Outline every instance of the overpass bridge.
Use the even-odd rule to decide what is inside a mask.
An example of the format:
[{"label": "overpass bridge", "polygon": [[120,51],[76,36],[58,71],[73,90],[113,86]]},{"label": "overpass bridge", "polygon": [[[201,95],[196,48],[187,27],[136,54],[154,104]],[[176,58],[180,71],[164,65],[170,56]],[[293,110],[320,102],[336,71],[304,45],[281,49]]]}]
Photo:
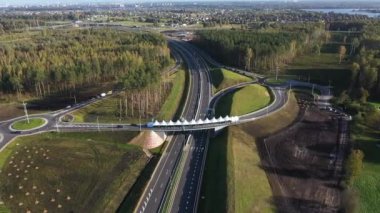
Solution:
[{"label": "overpass bridge", "polygon": [[92,131],[96,130],[103,131],[107,130],[116,131],[138,131],[149,130],[159,132],[177,132],[196,131],[213,129],[218,130],[222,129],[230,125],[234,125],[239,123],[239,116],[228,117],[230,116],[224,116],[226,117],[199,119],[198,120],[192,119],[191,121],[183,120],[177,120],[176,122],[170,121],[158,121],[150,122],[146,124],[107,124],[85,123],[69,123],[61,122],[55,124],[57,131],[67,131],[80,129],[85,130]]}]

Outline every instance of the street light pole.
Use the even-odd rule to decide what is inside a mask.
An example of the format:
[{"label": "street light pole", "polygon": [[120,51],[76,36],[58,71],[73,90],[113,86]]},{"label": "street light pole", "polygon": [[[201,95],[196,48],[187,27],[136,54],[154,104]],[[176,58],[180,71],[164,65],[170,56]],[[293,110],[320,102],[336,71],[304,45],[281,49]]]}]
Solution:
[{"label": "street light pole", "polygon": [[56,127],[58,134],[59,132],[58,121],[58,117],[56,120]]},{"label": "street light pole", "polygon": [[98,117],[97,115],[97,120],[98,132],[100,132],[100,129]]},{"label": "street light pole", "polygon": [[30,123],[28,114],[26,104],[23,100],[23,103],[25,115],[27,119],[28,125]]}]

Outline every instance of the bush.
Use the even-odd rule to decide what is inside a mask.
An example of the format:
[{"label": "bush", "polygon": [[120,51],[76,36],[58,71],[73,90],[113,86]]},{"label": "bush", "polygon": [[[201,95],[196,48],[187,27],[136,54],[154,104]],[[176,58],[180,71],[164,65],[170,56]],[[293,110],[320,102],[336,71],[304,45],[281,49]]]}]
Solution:
[{"label": "bush", "polygon": [[363,164],[364,153],[361,150],[357,149],[356,150],[352,150],[347,160],[345,168],[346,170],[346,177],[345,181],[347,185],[347,186],[351,187],[353,185],[354,181],[360,174],[362,170]]},{"label": "bush", "polygon": [[341,205],[340,212],[349,213],[354,213],[358,212],[359,206],[359,200],[356,191],[355,191],[351,189],[345,189],[342,194]]}]

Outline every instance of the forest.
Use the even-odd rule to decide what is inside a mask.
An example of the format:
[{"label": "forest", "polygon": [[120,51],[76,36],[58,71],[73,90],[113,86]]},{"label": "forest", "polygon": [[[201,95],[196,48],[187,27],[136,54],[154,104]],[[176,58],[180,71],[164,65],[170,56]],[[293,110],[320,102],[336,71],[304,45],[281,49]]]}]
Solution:
[{"label": "forest", "polygon": [[161,70],[171,64],[170,53],[166,41],[163,36],[151,33],[140,33],[124,32],[107,29],[97,30],[93,29],[57,30],[53,31],[45,30],[31,35],[26,39],[0,43],[0,92],[4,94],[15,94],[28,93],[38,97],[43,97],[55,93],[75,92],[77,88],[98,83],[114,81],[120,82],[124,88],[134,90],[144,88],[149,84],[159,80]]},{"label": "forest", "polygon": [[242,30],[205,30],[197,32],[197,37],[194,41],[194,43],[206,51],[217,59],[222,63],[246,69],[250,71],[254,70],[263,73],[276,69],[276,67],[284,65],[291,62],[296,55],[302,52],[320,49],[320,44],[325,40],[327,35],[324,29],[317,28],[312,30],[303,29],[299,29],[298,32],[257,32]]}]

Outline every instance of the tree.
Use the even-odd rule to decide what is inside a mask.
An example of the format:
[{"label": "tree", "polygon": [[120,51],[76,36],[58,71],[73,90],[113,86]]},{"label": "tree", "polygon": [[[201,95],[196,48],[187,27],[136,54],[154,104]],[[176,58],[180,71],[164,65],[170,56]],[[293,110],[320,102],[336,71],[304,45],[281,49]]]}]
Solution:
[{"label": "tree", "polygon": [[351,46],[350,55],[354,54],[357,48],[359,47],[360,43],[359,39],[356,37],[355,37],[351,43]]},{"label": "tree", "polygon": [[343,45],[342,44],[339,48],[338,52],[339,54],[339,64],[341,64],[341,62],[346,53],[346,51],[347,51],[345,46]]},{"label": "tree", "polygon": [[312,52],[317,55],[320,55],[321,48],[319,44],[315,44],[312,49]]},{"label": "tree", "polygon": [[363,165],[364,154],[361,150],[355,149],[357,150],[352,150],[352,151],[349,156],[346,163],[346,184],[351,187],[353,185],[354,181],[361,173]]},{"label": "tree", "polygon": [[251,48],[247,48],[246,50],[245,59],[245,66],[246,70],[251,71],[251,67],[252,67],[251,65],[253,57],[253,52]]}]

